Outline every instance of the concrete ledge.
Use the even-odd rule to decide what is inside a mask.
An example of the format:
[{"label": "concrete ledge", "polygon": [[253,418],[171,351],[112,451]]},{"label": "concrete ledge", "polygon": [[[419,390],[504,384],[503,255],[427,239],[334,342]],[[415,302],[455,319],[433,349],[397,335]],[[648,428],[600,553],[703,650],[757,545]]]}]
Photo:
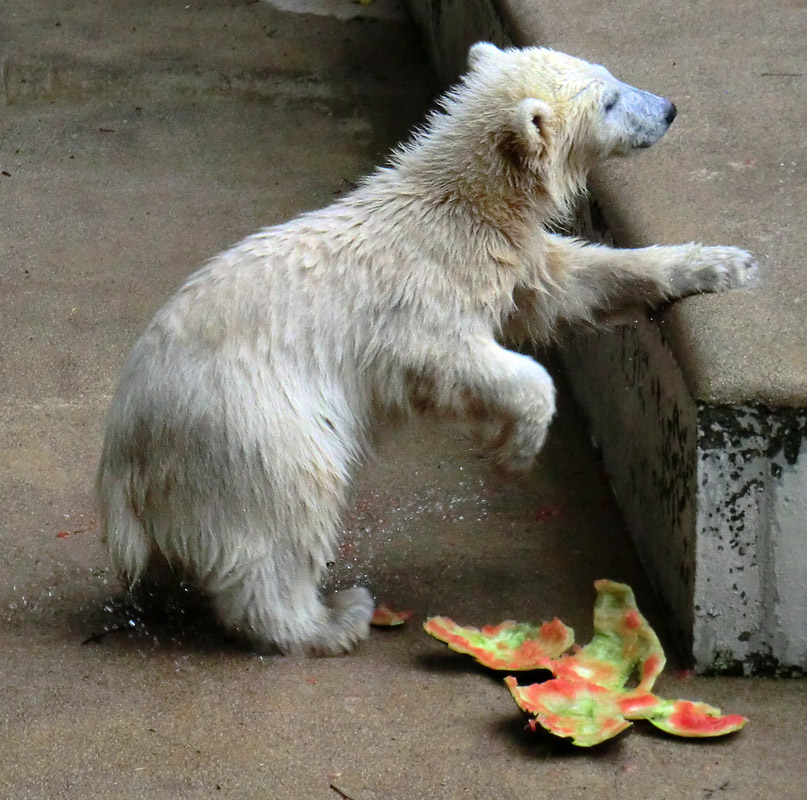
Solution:
[{"label": "concrete ledge", "polygon": [[603,63],[627,81],[673,98],[682,112],[671,135],[651,154],[611,165],[592,178],[593,211],[582,210],[580,232],[628,246],[696,240],[745,246],[757,254],[766,280],[762,290],[691,298],[673,305],[654,321],[640,320],[615,332],[578,336],[564,348],[563,358],[578,398],[587,415],[636,545],[668,613],[669,620],[699,671],[749,673],[762,671],[797,672],[807,670],[807,484],[807,293],[804,288],[805,145],[797,110],[806,106],[802,53],[807,19],[785,0],[761,7],[746,1],[682,8],[652,2],[640,8],[624,0],[595,7],[580,0],[546,0],[538,6],[518,0],[407,0],[444,83],[461,73],[469,43],[484,38],[501,45],[540,43]]}]

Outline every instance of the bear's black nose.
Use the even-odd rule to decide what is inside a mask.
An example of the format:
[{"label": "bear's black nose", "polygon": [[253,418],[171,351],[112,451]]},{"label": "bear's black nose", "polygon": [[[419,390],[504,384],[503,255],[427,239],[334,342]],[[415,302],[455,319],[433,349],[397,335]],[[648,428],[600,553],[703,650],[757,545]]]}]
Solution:
[{"label": "bear's black nose", "polygon": [[669,104],[669,109],[665,118],[666,123],[669,125],[673,122],[677,114],[677,110],[675,105],[671,101]]}]

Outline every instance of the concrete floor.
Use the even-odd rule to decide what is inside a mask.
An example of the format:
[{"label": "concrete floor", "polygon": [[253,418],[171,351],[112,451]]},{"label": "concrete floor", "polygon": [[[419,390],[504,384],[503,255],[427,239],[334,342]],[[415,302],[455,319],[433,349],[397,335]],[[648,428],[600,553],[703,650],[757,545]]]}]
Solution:
[{"label": "concrete floor", "polygon": [[580,420],[566,395],[537,470],[521,484],[497,485],[457,430],[426,420],[389,432],[358,488],[334,582],[366,581],[379,597],[417,613],[404,629],[377,632],[351,657],[309,661],[255,656],[226,642],[204,614],[180,605],[148,621],[128,605],[106,567],[90,492],[105,411],[121,362],[134,339],[163,298],[202,260],[253,229],[327,202],[378,161],[427,108],[433,84],[415,33],[395,2],[329,4],[361,13],[355,18],[293,13],[257,3],[80,1],[41,7],[9,0],[2,54],[6,106],[0,141],[0,321],[0,642],[4,672],[0,695],[0,798],[160,797],[353,798],[482,798],[619,796],[625,798],[802,798],[805,776],[807,682],[793,681],[691,678],[674,656],[658,690],[666,696],[702,699],[752,719],[740,735],[709,743],[672,740],[639,725],[610,745],[584,752],[530,732],[502,684],[423,634],[419,625],[428,614],[446,614],[469,624],[561,616],[584,642],[591,630],[592,581],[603,576],[632,583],[647,617],[665,631]]}]

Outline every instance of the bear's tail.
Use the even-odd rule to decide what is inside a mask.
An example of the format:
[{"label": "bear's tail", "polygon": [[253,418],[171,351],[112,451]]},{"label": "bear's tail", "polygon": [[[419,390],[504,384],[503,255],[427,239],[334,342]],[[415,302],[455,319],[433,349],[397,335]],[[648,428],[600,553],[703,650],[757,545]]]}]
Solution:
[{"label": "bear's tail", "polygon": [[107,547],[111,561],[120,579],[131,589],[145,574],[152,554],[152,545],[140,521],[135,513],[127,486],[131,484],[117,476],[109,475],[102,465],[98,475],[97,488],[104,541]]}]

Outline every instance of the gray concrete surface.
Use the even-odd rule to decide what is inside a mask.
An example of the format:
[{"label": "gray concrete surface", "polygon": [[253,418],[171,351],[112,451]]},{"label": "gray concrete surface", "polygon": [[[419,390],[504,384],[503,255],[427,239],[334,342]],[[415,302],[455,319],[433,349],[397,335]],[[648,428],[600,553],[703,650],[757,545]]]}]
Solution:
[{"label": "gray concrete surface", "polygon": [[581,234],[627,246],[693,240],[742,244],[758,254],[764,274],[762,289],[690,298],[615,332],[571,336],[562,351],[564,364],[599,445],[619,503],[675,631],[701,671],[807,670],[807,523],[807,362],[803,304],[805,168],[800,112],[806,87],[800,68],[807,14],[787,1],[764,5],[700,4],[682,9],[655,3],[533,3],[522,0],[408,0],[445,82],[462,69],[468,44],[483,37],[504,44],[544,44],[602,62],[630,82],[673,97],[680,111],[672,132],[651,153],[607,165],[591,177],[592,203],[581,208],[577,226]]},{"label": "gray concrete surface", "polygon": [[[540,465],[525,482],[500,487],[454,429],[427,421],[388,432],[378,458],[366,467],[346,527],[344,554],[333,582],[368,581],[378,596],[417,612],[403,630],[378,632],[350,657],[307,661],[256,656],[232,647],[191,600],[147,620],[129,605],[107,570],[90,493],[106,404],[126,350],[163,298],[205,258],[254,228],[325,203],[373,165],[422,114],[431,96],[431,75],[414,30],[389,0],[390,14],[342,20],[325,14],[297,14],[247,2],[103,2],[92,0],[36,5],[15,0],[3,4],[3,123],[0,129],[0,516],[0,798],[180,797],[412,799],[618,796],[625,798],[801,798],[805,774],[804,681],[701,679],[683,671],[567,391]],[[752,718],[740,735],[710,744],[675,741],[638,727],[609,746],[585,753],[530,733],[502,685],[424,635],[418,625],[428,614],[447,614],[469,623],[559,616],[588,637],[593,579],[606,576],[634,584],[644,612],[661,631],[672,661],[658,688],[665,695],[704,699]]]}]

